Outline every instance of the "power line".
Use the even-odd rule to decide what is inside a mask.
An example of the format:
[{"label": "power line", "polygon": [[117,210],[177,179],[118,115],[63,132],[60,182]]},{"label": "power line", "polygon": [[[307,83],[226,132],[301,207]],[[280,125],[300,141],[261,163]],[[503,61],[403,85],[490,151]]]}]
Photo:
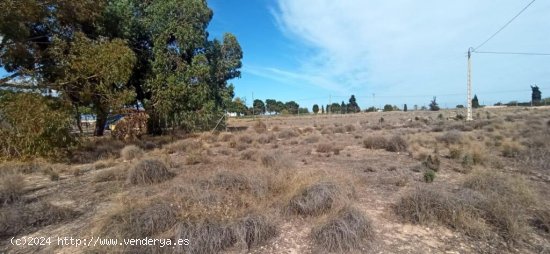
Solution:
[{"label": "power line", "polygon": [[511,23],[518,17],[529,7],[536,1],[534,0],[533,0],[517,14],[503,26],[492,35],[485,41],[478,46],[474,48],[473,52],[487,43]]},{"label": "power line", "polygon": [[474,51],[474,53],[487,54],[493,54],[512,55],[524,55],[541,56],[550,56],[550,53],[540,53],[522,52],[503,52],[485,51]]}]

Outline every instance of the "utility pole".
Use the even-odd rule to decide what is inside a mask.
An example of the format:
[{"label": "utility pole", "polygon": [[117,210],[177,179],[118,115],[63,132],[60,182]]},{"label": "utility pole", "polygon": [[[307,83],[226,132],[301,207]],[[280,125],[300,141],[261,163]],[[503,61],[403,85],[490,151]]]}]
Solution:
[{"label": "utility pole", "polygon": [[[375,94],[376,93],[372,93],[373,101],[373,105],[375,109],[376,109]],[[374,110],[376,111],[378,110]]]},{"label": "utility pole", "polygon": [[253,117],[254,121],[256,119],[255,114],[254,99],[254,94],[252,91],[252,109]]},{"label": "utility pole", "polygon": [[473,120],[472,113],[472,98],[471,93],[472,95],[471,74],[471,58],[472,48],[469,48],[468,51],[468,61],[467,80],[467,116],[466,120],[468,121],[472,121]]}]

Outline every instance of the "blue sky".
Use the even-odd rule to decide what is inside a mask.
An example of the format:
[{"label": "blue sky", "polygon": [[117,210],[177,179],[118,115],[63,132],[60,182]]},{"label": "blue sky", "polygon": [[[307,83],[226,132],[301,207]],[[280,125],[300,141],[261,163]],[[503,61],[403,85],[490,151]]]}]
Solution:
[{"label": "blue sky", "polygon": [[[246,98],[247,104],[252,104],[252,97],[263,100],[271,98],[284,101],[295,100],[301,105],[309,108],[316,103],[322,105],[329,104],[329,97],[334,102],[347,101],[351,94],[356,95],[359,105],[363,108],[374,105],[395,104],[401,107],[405,102],[409,105],[427,105],[433,96],[437,96],[439,104],[444,107],[453,107],[458,104],[466,104],[466,50],[479,45],[530,2],[530,0],[475,0],[453,1],[427,0],[423,1],[405,0],[382,1],[348,0],[337,1],[331,0],[208,0],[208,4],[214,11],[214,17],[209,27],[211,37],[221,38],[224,32],[230,32],[236,35],[244,51],[242,78],[230,81],[236,86],[236,96]],[[529,101],[531,93],[529,85],[538,84],[544,97],[550,97],[550,56],[524,56],[473,54],[473,91],[478,95],[480,103],[489,104],[514,100]],[[499,34],[478,51],[550,52],[550,14],[550,1],[536,1],[531,7]],[[0,69],[0,76],[6,76],[4,71]]]},{"label": "blue sky", "polygon": [[[333,101],[347,101],[350,94],[355,94],[361,107],[389,104],[427,105],[433,96],[437,96],[441,106],[453,107],[459,104],[466,104],[466,52],[468,48],[478,46],[528,4],[530,0],[507,0],[423,1],[405,0],[383,1],[348,0],[339,1],[327,0],[209,0],[209,5],[214,11],[214,17],[209,29],[212,36],[220,37],[226,31],[236,34],[244,50],[243,71],[242,78],[234,81],[237,96],[246,98],[249,105],[253,92],[256,99],[296,100],[302,105],[309,107],[315,103],[328,104],[330,94]],[[529,101],[531,96],[530,85],[538,84],[544,97],[550,97],[550,56],[526,56],[473,54],[473,91],[482,103],[489,104],[514,100]],[[528,10],[478,51],[550,52],[550,27],[550,1],[536,1]]]}]

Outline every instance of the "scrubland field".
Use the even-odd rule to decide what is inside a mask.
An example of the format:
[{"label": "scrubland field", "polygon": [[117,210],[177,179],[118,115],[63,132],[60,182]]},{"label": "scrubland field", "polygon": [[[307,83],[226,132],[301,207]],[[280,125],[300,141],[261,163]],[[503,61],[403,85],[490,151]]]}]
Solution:
[{"label": "scrubland field", "polygon": [[[331,253],[550,253],[550,108],[503,108],[499,109],[481,109],[474,112],[475,122],[454,121],[455,111],[425,111],[259,118],[255,119],[229,119],[227,132],[148,138],[128,144],[108,138],[91,140],[73,155],[72,162],[55,164],[38,160],[27,162],[4,162],[0,166],[0,252],[17,253]],[[189,246],[58,246],[57,236],[87,239],[94,237],[118,239],[189,239]],[[50,245],[13,246],[10,240],[25,237],[53,237]]]}]

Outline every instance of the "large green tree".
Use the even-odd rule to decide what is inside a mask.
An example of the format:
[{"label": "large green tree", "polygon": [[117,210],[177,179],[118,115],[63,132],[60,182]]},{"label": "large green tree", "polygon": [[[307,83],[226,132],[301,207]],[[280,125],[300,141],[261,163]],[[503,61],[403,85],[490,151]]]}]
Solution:
[{"label": "large green tree", "polygon": [[266,107],[266,111],[271,114],[271,113],[278,112],[277,105],[277,101],[273,99],[266,99],[266,103],[265,101]]},{"label": "large green tree", "polygon": [[319,112],[319,106],[316,104],[314,104],[312,108],[312,110],[314,114],[318,114]]},{"label": "large green tree", "polygon": [[361,111],[360,107],[359,106],[356,101],[356,99],[354,95],[351,95],[350,99],[349,100],[349,104],[347,106],[347,112],[350,113],[357,113]]},{"label": "large green tree", "polygon": [[[210,127],[229,105],[234,94],[232,85],[228,84],[228,80],[240,77],[242,50],[235,36],[231,34],[225,34],[222,41],[208,39],[207,27],[213,15],[205,0],[108,0],[5,0],[0,3],[0,35],[0,66],[9,72],[10,76],[0,81],[0,87],[38,90],[44,92],[54,91],[71,102],[77,114],[80,106],[92,107],[99,120],[96,135],[102,135],[102,124],[107,113],[112,112],[126,104],[141,104],[150,114],[149,132],[157,134],[161,133],[163,124],[170,124],[189,130]],[[16,79],[25,82],[11,82]]]},{"label": "large green tree", "polygon": [[254,99],[253,106],[254,114],[258,115],[263,114],[265,114],[266,110],[266,108],[264,102],[262,100],[256,99],[255,101]]}]

